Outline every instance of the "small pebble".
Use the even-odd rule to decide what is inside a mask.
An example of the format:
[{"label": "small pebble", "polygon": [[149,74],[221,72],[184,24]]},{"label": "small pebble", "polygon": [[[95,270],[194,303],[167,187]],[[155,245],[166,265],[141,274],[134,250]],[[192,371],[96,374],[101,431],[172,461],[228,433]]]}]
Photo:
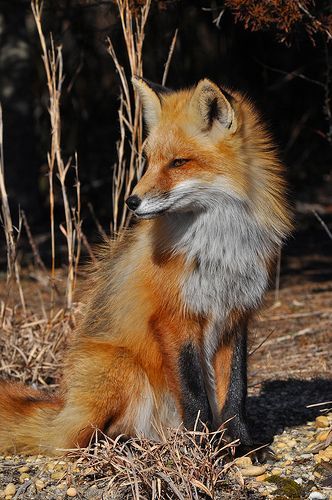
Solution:
[{"label": "small pebble", "polygon": [[278,468],[274,468],[273,470],[272,468],[271,475],[281,475],[283,471],[281,470],[283,469]]},{"label": "small pebble", "polygon": [[296,478],[294,481],[300,485],[304,484],[303,483],[303,479],[301,478]]},{"label": "small pebble", "polygon": [[278,449],[282,449],[287,448],[287,444],[284,442],[280,442],[276,443],[275,447]]},{"label": "small pebble", "polygon": [[77,490],[73,487],[69,487],[71,488],[68,488],[66,492],[67,496],[71,497],[75,497],[77,494]]},{"label": "small pebble", "polygon": [[24,473],[28,472],[30,468],[27,466],[23,466],[17,469],[19,471],[17,472]]},{"label": "small pebble", "polygon": [[58,472],[54,472],[51,474],[51,478],[57,480],[59,480],[63,478],[65,474],[62,470],[62,472],[60,471],[56,471]]},{"label": "small pebble", "polygon": [[328,429],[327,431],[321,432],[316,435],[316,441],[320,442],[324,442],[327,438],[330,432]]},{"label": "small pebble", "polygon": [[9,496],[9,495],[13,496],[15,494],[16,490],[16,486],[12,483],[8,483],[6,487],[5,488],[4,492],[5,496]]},{"label": "small pebble", "polygon": [[236,460],[236,462],[235,462],[238,467],[243,468],[247,467],[252,465],[252,461],[250,457],[246,456],[248,457],[241,457]]},{"label": "small pebble", "polygon": [[314,455],[314,459],[316,463],[319,463],[323,461],[325,462],[329,462],[332,458],[332,445],[323,450],[320,450],[318,454]]},{"label": "small pebble", "polygon": [[40,491],[45,487],[45,483],[42,480],[38,479],[35,482],[35,486],[38,491]]},{"label": "small pebble", "polygon": [[317,417],[315,421],[315,426],[319,428],[324,428],[329,426],[329,420],[327,416],[322,416],[324,415]]},{"label": "small pebble", "polygon": [[265,473],[263,474],[262,474],[258,476],[255,477],[256,481],[263,482],[261,481],[265,481],[265,480],[268,476],[269,475]]},{"label": "small pebble", "polygon": [[66,463],[64,462],[60,462],[54,466],[54,470],[57,471],[63,471],[66,467]]},{"label": "small pebble", "polygon": [[320,492],[314,491],[315,492],[311,492],[308,498],[310,500],[325,500],[326,498],[326,496]]},{"label": "small pebble", "polygon": [[290,460],[286,460],[284,461],[279,463],[278,465],[279,465],[283,468],[289,466],[287,465],[291,465],[292,462]]},{"label": "small pebble", "polygon": [[332,459],[332,445],[328,446],[324,451],[324,455],[330,459]]},{"label": "small pebble", "polygon": [[240,470],[243,476],[250,477],[254,477],[259,476],[265,473],[267,466],[251,466]]},{"label": "small pebble", "polygon": [[19,478],[20,483],[24,483],[25,481],[30,479],[30,475],[26,473],[22,473]]}]

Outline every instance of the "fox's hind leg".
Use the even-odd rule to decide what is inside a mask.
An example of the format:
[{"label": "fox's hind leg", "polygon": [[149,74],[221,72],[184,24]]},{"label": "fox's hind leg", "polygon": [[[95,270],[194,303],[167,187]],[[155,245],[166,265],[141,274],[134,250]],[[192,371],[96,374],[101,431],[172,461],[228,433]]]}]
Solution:
[{"label": "fox's hind leg", "polygon": [[149,435],[154,402],[152,392],[145,373],[135,361],[129,351],[124,348],[115,347],[105,342],[80,339],[79,343],[71,351],[70,358],[75,360],[72,366],[67,366],[65,384],[64,406],[53,421],[48,430],[48,445],[51,449],[62,448],[82,447],[87,445],[96,427],[115,438],[118,434],[131,435],[138,433]]},{"label": "fox's hind leg", "polygon": [[201,356],[201,352],[199,341],[201,334],[200,325],[193,321],[185,321],[172,316],[167,317],[161,312],[150,320],[150,327],[154,336],[158,343],[162,354],[164,369],[169,388],[178,404],[179,411],[184,425],[188,430],[192,430],[196,424],[198,415],[201,422],[210,426],[211,422],[211,412],[205,385],[204,374]]}]

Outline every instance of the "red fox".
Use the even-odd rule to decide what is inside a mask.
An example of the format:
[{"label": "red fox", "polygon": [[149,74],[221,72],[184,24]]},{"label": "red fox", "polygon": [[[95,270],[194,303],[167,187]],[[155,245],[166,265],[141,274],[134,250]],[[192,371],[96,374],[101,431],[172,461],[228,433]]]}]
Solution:
[{"label": "red fox", "polygon": [[270,137],[252,103],[240,93],[222,89],[206,78],[189,90],[172,91],[135,77],[133,83],[142,99],[144,116],[148,131],[145,149],[148,168],[126,203],[139,220],[119,241],[106,245],[90,279],[86,310],[75,340],[68,353],[62,386],[58,396],[53,398],[19,384],[4,382],[0,383],[0,453],[15,452],[55,454],[69,448],[86,446],[96,427],[112,438],[120,434],[158,438],[156,429],[182,425],[193,430],[197,416],[212,430],[217,430],[228,418],[227,431],[231,439],[239,439],[243,446],[253,446],[246,420],[245,402],[246,394],[247,325],[250,318],[261,304],[275,257],[291,226],[285,195],[283,170]]}]

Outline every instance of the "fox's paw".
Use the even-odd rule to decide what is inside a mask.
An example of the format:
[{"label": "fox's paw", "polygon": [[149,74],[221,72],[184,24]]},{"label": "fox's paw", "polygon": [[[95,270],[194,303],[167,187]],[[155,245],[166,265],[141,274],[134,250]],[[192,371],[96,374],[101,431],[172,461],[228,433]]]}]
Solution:
[{"label": "fox's paw", "polygon": [[269,443],[265,444],[240,445],[236,448],[235,453],[236,458],[244,455],[249,456],[254,464],[263,464],[267,462],[275,462],[276,458],[275,454],[269,445]]}]

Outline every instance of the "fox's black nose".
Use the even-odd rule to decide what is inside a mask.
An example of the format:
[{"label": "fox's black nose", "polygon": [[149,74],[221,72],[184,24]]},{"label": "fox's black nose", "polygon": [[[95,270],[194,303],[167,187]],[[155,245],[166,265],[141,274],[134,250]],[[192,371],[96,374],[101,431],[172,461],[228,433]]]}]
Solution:
[{"label": "fox's black nose", "polygon": [[130,210],[134,211],[138,208],[141,203],[141,199],[136,195],[132,195],[127,198],[126,203]]}]

